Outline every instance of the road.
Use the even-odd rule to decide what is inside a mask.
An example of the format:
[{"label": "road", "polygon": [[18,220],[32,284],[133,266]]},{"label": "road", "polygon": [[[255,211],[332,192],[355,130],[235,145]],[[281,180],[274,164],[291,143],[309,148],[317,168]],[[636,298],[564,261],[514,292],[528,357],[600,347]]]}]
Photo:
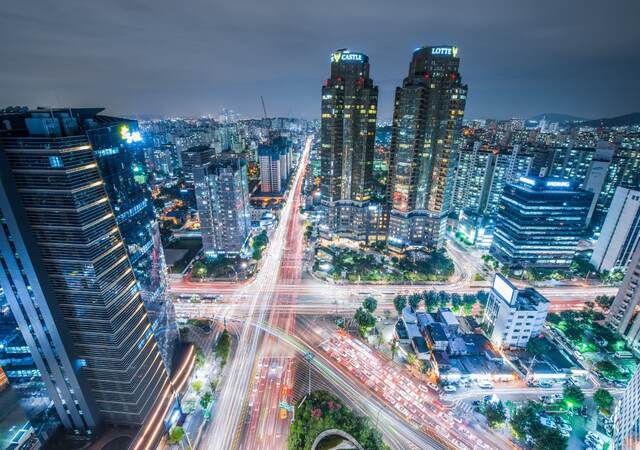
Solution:
[{"label": "road", "polygon": [[[217,450],[230,450],[238,447],[243,426],[242,420],[245,416],[251,390],[251,384],[257,362],[257,356],[262,333],[260,329],[250,326],[243,326],[236,348],[220,387],[219,398],[216,407],[216,411],[200,443],[201,448]],[[287,201],[281,212],[279,226],[272,235],[261,270],[251,282],[241,285],[234,295],[242,299],[246,304],[248,314],[260,321],[264,321],[269,311],[269,306],[273,300],[287,242],[287,235],[291,222],[297,220],[298,210],[295,206],[299,200],[303,169],[306,165],[312,142],[310,137],[306,143],[299,166],[294,178],[293,187],[288,194]],[[221,315],[228,317],[234,316],[235,303],[228,303],[224,308]]]},{"label": "road", "polygon": [[[302,219],[298,213],[301,202],[301,185],[311,146],[310,138],[306,144],[276,230],[272,234],[260,271],[253,279],[243,283],[172,281],[172,291],[177,294],[222,294],[223,301],[207,303],[176,302],[176,314],[187,317],[215,317],[233,320],[240,328],[237,345],[220,385],[215,413],[199,444],[200,448],[225,450],[238,448],[262,450],[285,449],[290,417],[281,416],[279,405],[281,401],[292,402],[291,393],[297,367],[294,356],[304,350],[316,354],[316,367],[356,409],[379,421],[385,440],[394,448],[439,449],[445,447],[426,432],[429,418],[422,424],[411,423],[395,411],[389,411],[388,401],[366,391],[359,380],[326,355],[317,351],[318,342],[313,341],[308,329],[296,329],[296,315],[352,314],[365,295],[374,295],[379,301],[379,310],[393,309],[392,300],[395,295],[431,289],[462,293],[478,291],[471,285],[470,278],[477,268],[457,251],[455,257],[460,276],[454,283],[427,286],[393,285],[334,285],[303,276],[302,263],[304,249]],[[613,294],[611,289],[578,286],[538,289],[552,301],[552,309],[566,309],[580,307],[584,301],[601,294]],[[505,448],[502,442],[491,442],[493,448]],[[441,436],[448,436],[452,430],[439,430]],[[456,437],[462,443],[470,436]]]}]

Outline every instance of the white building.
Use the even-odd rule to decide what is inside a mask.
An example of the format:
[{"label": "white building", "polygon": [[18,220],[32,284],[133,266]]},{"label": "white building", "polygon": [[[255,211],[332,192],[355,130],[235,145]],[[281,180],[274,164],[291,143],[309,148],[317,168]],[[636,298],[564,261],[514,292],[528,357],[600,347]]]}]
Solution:
[{"label": "white building", "polygon": [[625,391],[621,397],[614,416],[614,450],[640,450],[640,370],[637,370]]},{"label": "white building", "polygon": [[609,312],[606,317],[606,323],[613,329],[622,335],[630,348],[638,356],[640,356],[640,314],[636,313],[640,306],[640,245],[637,245],[634,250],[622,283]]},{"label": "white building", "polygon": [[618,187],[611,203],[599,237],[591,258],[591,262],[598,271],[617,269],[626,269],[640,237],[640,191],[626,188]]},{"label": "white building", "polygon": [[487,333],[492,343],[498,347],[515,348],[525,348],[531,337],[540,333],[547,315],[549,304],[548,300],[532,288],[519,290],[500,274],[496,274],[483,317],[483,321],[487,327]]}]

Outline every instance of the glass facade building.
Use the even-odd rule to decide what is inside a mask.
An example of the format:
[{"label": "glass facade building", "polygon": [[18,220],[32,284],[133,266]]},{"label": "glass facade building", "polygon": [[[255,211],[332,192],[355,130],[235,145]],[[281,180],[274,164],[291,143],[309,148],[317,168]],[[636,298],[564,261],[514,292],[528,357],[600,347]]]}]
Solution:
[{"label": "glass facade building", "polygon": [[466,102],[467,86],[463,84],[459,72],[458,48],[450,46],[421,47],[414,51],[408,75],[402,86],[396,89],[387,191],[388,233],[388,245],[401,249],[408,246],[424,246],[434,248],[442,246],[445,238],[447,216],[450,210],[458,148],[460,143],[463,116]]},{"label": "glass facade building", "polygon": [[[97,158],[121,152],[125,147],[107,142],[115,135],[111,132],[90,137],[88,131],[100,128],[99,109],[62,109],[58,110],[40,110],[2,115],[0,141],[0,281],[11,311],[60,420],[65,428],[76,433],[90,434],[103,426],[116,425],[135,428],[142,426],[155,408],[166,409],[173,400],[173,389],[142,296],[142,289],[130,260],[132,241],[127,241],[119,228],[126,229],[126,220],[117,218],[130,209],[116,209],[129,203],[110,201],[115,198],[109,190],[126,190],[127,182],[108,187]],[[120,140],[130,145],[141,138],[135,129],[120,127]],[[140,199],[133,195],[132,204]],[[127,178],[125,170],[118,175]]]},{"label": "glass facade building", "polygon": [[568,267],[572,261],[586,225],[586,216],[592,200],[592,194],[576,188],[575,183],[566,180],[523,177],[517,182],[506,186],[503,193],[497,217],[492,246],[490,252],[505,264],[527,268],[544,267]]}]

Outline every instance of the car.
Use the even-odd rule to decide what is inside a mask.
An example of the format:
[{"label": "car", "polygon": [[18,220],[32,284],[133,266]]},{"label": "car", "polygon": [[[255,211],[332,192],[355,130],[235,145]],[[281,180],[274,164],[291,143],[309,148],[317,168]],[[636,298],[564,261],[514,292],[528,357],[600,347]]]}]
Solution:
[{"label": "car", "polygon": [[481,404],[482,403],[478,400],[473,400],[472,403],[473,406],[480,406]]},{"label": "car", "polygon": [[493,385],[491,382],[487,381],[480,381],[482,382],[478,382],[478,386],[483,389],[493,389]]},{"label": "car", "polygon": [[625,388],[627,387],[627,383],[622,381],[616,381],[612,384],[616,387],[621,388]]},{"label": "car", "polygon": [[455,392],[457,390],[455,386],[449,385],[447,385],[443,388],[445,392]]},{"label": "car", "polygon": [[539,387],[544,389],[548,389],[553,387],[553,384],[550,382],[540,382]]}]

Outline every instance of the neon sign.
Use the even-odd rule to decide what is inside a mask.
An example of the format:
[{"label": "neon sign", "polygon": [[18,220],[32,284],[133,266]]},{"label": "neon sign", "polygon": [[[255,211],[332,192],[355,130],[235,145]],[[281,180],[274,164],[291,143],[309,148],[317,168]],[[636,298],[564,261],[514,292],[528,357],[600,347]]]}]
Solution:
[{"label": "neon sign", "polygon": [[570,186],[570,182],[568,181],[548,181],[546,184],[547,187],[568,187]]},{"label": "neon sign", "polygon": [[452,47],[446,46],[448,47],[435,47],[431,48],[431,55],[444,56],[448,56],[457,57],[458,53],[458,47]]},{"label": "neon sign", "polygon": [[133,131],[133,132],[129,130],[128,126],[124,125],[120,128],[120,134],[122,138],[123,139],[129,144],[136,142],[140,142],[143,141],[142,135],[141,135],[140,131]]},{"label": "neon sign", "polygon": [[351,61],[362,62],[364,58],[364,55],[359,53],[341,52],[334,52],[331,57],[331,62],[336,63],[343,61]]}]

